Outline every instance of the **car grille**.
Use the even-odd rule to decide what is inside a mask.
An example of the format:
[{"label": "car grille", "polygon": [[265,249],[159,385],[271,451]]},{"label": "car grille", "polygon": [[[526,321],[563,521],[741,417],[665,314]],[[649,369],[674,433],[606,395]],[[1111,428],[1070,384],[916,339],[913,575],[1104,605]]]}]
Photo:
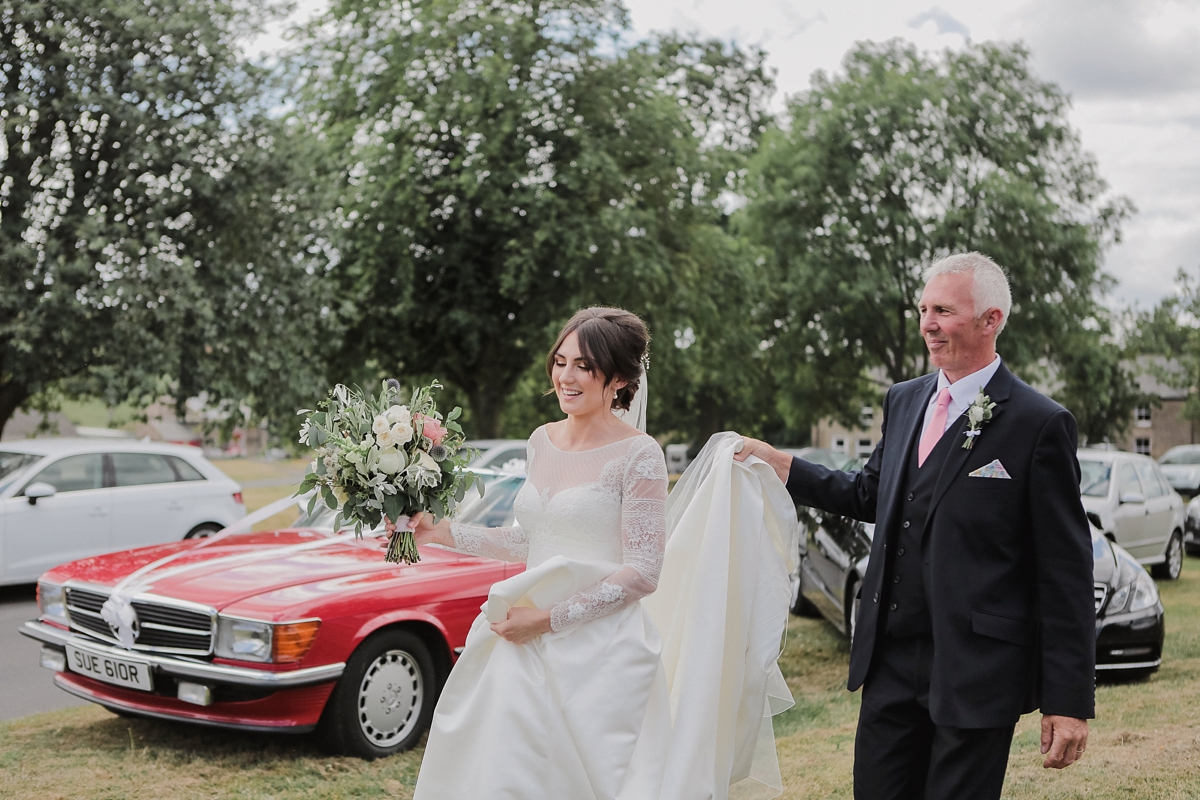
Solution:
[{"label": "car grille", "polygon": [[1101,583],[1094,583],[1095,611],[1098,616],[1102,607],[1107,597],[1108,589],[1108,585]]},{"label": "car grille", "polygon": [[[134,599],[131,604],[139,620],[138,632],[133,649],[142,651],[194,655],[208,655],[212,653],[215,624],[215,613],[161,603]],[[69,587],[65,589],[68,615],[71,628],[111,643],[118,643],[111,629],[101,616],[101,608],[110,595],[92,590]]]}]

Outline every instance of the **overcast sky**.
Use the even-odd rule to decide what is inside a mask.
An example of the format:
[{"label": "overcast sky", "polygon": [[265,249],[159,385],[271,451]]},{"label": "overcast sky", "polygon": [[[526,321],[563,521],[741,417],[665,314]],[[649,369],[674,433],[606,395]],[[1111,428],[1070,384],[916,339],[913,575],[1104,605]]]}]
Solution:
[{"label": "overcast sky", "polygon": [[[1106,269],[1120,281],[1112,299],[1118,304],[1150,305],[1171,291],[1175,271],[1182,266],[1194,272],[1200,265],[1200,0],[1034,0],[1024,3],[941,0],[939,5],[911,0],[626,0],[637,32],[672,29],[763,47],[777,73],[777,107],[785,96],[804,90],[815,70],[837,71],[844,54],[855,41],[903,37],[930,51],[962,47],[965,41],[1022,40],[1030,46],[1038,74],[1065,87],[1074,99],[1070,122],[1080,131],[1084,148],[1094,154],[1113,192],[1131,197],[1139,211],[1124,227],[1123,241],[1107,254]],[[277,30],[251,44],[251,51],[272,50],[282,45]],[[299,0],[298,20],[325,6],[324,0]]]}]

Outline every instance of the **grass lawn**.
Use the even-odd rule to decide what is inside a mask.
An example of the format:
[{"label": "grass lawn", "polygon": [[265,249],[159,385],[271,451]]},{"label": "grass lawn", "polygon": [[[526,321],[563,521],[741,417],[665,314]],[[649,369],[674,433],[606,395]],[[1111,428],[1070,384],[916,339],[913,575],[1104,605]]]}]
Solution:
[{"label": "grass lawn", "polygon": [[[375,763],[325,756],[309,738],[244,734],[164,722],[118,717],[94,705],[0,722],[0,796],[18,798],[287,798],[410,797],[419,767],[420,749]],[[1011,754],[1005,798],[1171,799],[1200,797],[1200,597],[1200,561],[1188,560],[1181,581],[1159,584],[1167,610],[1167,641],[1164,667],[1152,678],[1134,683],[1101,684],[1098,691],[1098,711],[1085,760],[1063,772],[1042,770],[1037,716],[1021,720]],[[843,690],[849,652],[844,640],[822,621],[793,618],[781,664],[797,701],[794,708],[775,718],[786,799],[851,798],[851,766],[858,697]]]}]

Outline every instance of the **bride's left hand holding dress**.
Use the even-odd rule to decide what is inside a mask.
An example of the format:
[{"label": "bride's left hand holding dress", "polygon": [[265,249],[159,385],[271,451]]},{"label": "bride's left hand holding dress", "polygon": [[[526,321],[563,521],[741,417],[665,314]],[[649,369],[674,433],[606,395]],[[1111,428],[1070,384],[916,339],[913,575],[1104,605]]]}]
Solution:
[{"label": "bride's left hand holding dress", "polygon": [[[506,620],[491,624],[491,629],[502,638],[514,644],[526,644],[540,635],[552,631],[550,610],[519,607],[509,609]],[[417,544],[437,544],[452,548],[455,544],[449,519],[445,518],[434,524],[432,515],[425,512],[420,512],[413,516],[410,526]],[[397,527],[389,520],[385,525],[390,535]]]}]

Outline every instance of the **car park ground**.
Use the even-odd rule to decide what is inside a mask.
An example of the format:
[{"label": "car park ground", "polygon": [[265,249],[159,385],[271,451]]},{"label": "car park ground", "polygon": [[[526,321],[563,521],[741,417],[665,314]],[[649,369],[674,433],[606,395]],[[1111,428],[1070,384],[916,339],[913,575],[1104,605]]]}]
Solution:
[{"label": "car park ground", "polygon": [[[162,798],[219,797],[334,798],[358,796],[410,798],[419,768],[421,749],[373,762],[327,756],[311,738],[247,734],[151,720],[118,717],[91,704],[0,722],[0,796],[19,798],[94,797]],[[1149,679],[1127,683],[1101,683],[1097,694],[1099,719],[1093,722],[1087,756],[1080,764],[1060,773],[1042,769],[1037,715],[1025,716],[1016,731],[1004,797],[1008,800],[1087,798],[1091,800],[1195,798],[1200,795],[1200,606],[1200,560],[1187,559],[1181,580],[1158,583],[1166,610],[1167,636],[1163,667]],[[849,648],[844,638],[824,621],[792,617],[781,664],[798,704],[775,719],[786,799],[849,798],[853,744],[859,697],[844,690]]]}]

